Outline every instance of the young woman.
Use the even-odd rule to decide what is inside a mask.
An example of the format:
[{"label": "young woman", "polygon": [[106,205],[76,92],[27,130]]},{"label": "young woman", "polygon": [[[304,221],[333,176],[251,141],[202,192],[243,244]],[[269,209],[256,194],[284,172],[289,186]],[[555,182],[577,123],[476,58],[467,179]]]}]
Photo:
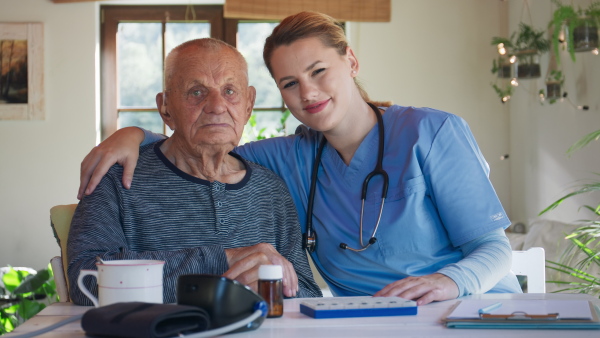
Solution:
[{"label": "young woman", "polygon": [[[284,179],[294,199],[306,239],[306,246],[317,268],[336,296],[374,295],[379,296],[398,296],[416,300],[419,305],[475,293],[492,292],[521,292],[516,277],[510,272],[511,248],[503,230],[511,224],[488,178],[489,169],[466,122],[457,116],[432,109],[398,106],[376,107],[354,80],[361,68],[340,27],[331,17],[315,12],[302,12],[284,19],[265,42],[264,60],[292,114],[304,124],[295,135],[254,142],[235,149],[239,154],[272,170]],[[125,166],[124,185],[130,184],[142,134],[136,127],[119,131],[93,150],[82,163],[82,178],[79,196],[90,193],[109,167],[116,162]],[[146,133],[146,144],[163,137]]]}]

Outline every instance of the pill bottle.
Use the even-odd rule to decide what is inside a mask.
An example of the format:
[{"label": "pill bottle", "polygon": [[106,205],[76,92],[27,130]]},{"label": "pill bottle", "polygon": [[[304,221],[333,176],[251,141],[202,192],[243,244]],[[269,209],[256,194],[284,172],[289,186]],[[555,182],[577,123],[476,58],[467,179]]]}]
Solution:
[{"label": "pill bottle", "polygon": [[270,318],[281,317],[283,314],[283,284],[282,280],[283,276],[282,267],[279,265],[261,265],[259,268],[258,292],[260,296],[264,298],[268,305],[268,313],[267,317]]}]

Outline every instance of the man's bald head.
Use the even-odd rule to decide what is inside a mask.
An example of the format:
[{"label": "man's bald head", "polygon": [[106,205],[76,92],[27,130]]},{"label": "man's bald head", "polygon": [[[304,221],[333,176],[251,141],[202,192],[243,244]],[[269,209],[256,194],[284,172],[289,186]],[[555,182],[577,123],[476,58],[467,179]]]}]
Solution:
[{"label": "man's bald head", "polygon": [[206,53],[214,55],[217,54],[231,53],[240,62],[237,66],[243,68],[239,70],[245,75],[246,84],[248,84],[248,67],[245,59],[241,53],[234,47],[220,40],[212,38],[203,38],[188,41],[181,44],[174,48],[168,55],[165,62],[164,81],[165,90],[169,89],[174,74],[178,72],[178,67],[185,65],[185,62],[179,62],[187,58],[196,57],[200,54]]}]

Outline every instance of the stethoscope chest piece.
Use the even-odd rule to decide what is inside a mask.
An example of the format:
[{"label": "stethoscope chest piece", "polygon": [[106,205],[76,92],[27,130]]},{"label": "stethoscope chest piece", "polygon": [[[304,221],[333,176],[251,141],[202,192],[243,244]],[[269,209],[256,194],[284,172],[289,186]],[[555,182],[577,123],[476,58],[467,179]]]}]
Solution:
[{"label": "stethoscope chest piece", "polygon": [[310,236],[308,233],[304,233],[303,236],[303,248],[307,250],[310,254],[311,253],[315,251],[316,243],[316,234],[313,230]]}]

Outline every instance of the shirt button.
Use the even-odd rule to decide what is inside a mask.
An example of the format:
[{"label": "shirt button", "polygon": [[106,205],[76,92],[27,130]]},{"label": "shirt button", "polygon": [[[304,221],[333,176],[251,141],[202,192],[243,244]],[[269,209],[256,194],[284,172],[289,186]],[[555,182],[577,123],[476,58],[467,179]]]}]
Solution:
[{"label": "shirt button", "polygon": [[220,219],[219,222],[220,224],[224,224],[224,219]]},{"label": "shirt button", "polygon": [[217,206],[220,207],[222,206],[222,202],[221,201],[217,201]]}]

